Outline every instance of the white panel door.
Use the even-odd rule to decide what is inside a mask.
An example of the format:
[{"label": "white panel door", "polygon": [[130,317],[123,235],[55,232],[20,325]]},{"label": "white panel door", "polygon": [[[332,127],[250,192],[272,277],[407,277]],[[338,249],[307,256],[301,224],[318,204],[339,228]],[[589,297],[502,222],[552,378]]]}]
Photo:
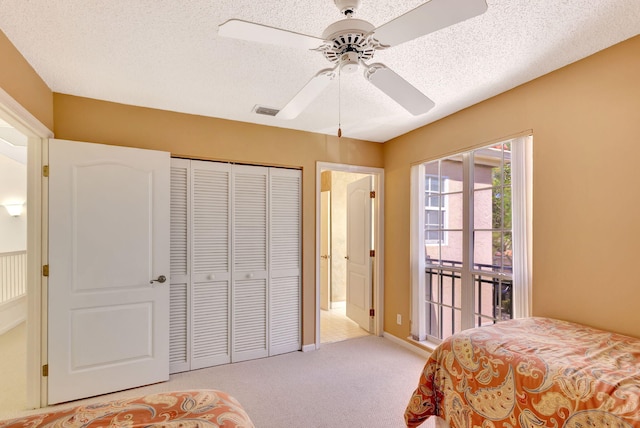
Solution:
[{"label": "white panel door", "polygon": [[348,317],[357,323],[365,330],[371,331],[372,319],[369,312],[372,307],[372,280],[370,252],[371,248],[371,227],[372,207],[370,193],[372,189],[372,177],[368,176],[347,185],[347,292],[346,313]]},{"label": "white panel door", "polygon": [[330,261],[331,257],[330,252],[331,245],[330,238],[330,231],[331,219],[330,214],[331,210],[330,201],[330,191],[323,191],[321,194],[321,221],[320,232],[321,236],[320,251],[320,310],[330,310],[331,280],[331,265]]},{"label": "white panel door", "polygon": [[192,370],[231,362],[230,341],[230,312],[231,222],[230,164],[201,161],[191,161],[192,201],[191,211],[192,223],[191,243],[192,251],[192,296],[191,300],[192,332],[192,349],[191,366]]},{"label": "white panel door", "polygon": [[48,386],[48,404],[82,398],[167,380],[169,376],[169,283],[150,281],[169,275],[170,187],[170,160],[169,153],[112,146],[50,139],[49,216],[48,358],[49,369]]},{"label": "white panel door", "polygon": [[270,275],[269,286],[269,355],[276,355],[301,349],[301,186],[301,170],[271,168],[269,172],[269,187],[270,225],[269,230],[270,258],[269,269]]},{"label": "white panel door", "polygon": [[232,286],[232,361],[236,362],[268,356],[267,306],[268,212],[267,181],[269,169],[265,167],[237,166],[233,167],[232,196],[233,203]]}]

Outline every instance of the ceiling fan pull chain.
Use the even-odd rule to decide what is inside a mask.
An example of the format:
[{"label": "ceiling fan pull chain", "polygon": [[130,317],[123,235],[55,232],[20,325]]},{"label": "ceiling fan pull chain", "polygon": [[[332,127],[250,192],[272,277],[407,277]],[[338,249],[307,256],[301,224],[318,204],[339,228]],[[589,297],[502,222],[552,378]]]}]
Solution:
[{"label": "ceiling fan pull chain", "polygon": [[340,139],[342,135],[341,124],[341,68],[342,67],[338,66],[338,131],[337,135]]}]

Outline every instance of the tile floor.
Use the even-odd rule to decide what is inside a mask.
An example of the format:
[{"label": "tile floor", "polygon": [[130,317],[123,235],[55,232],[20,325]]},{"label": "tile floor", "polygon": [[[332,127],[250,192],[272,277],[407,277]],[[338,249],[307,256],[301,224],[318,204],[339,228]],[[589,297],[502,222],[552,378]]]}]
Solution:
[{"label": "tile floor", "polygon": [[336,309],[325,310],[321,310],[321,324],[320,328],[321,336],[321,343],[328,343],[335,342],[368,335],[369,333],[360,327],[357,323],[346,317],[346,308],[334,308]]}]

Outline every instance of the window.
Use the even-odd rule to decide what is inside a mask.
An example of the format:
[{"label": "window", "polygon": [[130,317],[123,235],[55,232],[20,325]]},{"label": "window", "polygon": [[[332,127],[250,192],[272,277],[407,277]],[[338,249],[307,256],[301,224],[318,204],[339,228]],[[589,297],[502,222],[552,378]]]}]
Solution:
[{"label": "window", "polygon": [[[439,244],[447,238],[443,235],[438,232],[443,229],[446,210],[444,206],[444,200],[440,198],[440,177],[428,174],[425,175],[425,187],[424,206],[425,210],[424,217],[425,245],[435,245]],[[445,186],[444,178],[441,186]]]},{"label": "window", "polygon": [[[531,138],[520,138],[413,166],[413,207],[419,207],[420,212],[412,213],[412,231],[424,230],[424,241],[412,240],[412,257],[416,258],[413,263],[412,306],[413,315],[412,334],[417,340],[429,340],[437,342],[464,329],[493,323],[519,316],[528,316],[529,270],[528,263],[529,257],[514,258],[515,255],[526,255],[530,242],[527,223],[530,201],[525,171],[527,146],[530,152]],[[520,179],[512,179],[512,169],[517,169]],[[521,288],[514,289],[515,276]]]}]

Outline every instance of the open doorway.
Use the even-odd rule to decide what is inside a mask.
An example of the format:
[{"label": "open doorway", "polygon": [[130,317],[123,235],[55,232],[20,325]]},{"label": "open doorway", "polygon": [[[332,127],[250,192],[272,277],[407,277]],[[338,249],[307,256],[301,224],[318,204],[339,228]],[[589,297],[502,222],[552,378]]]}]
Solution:
[{"label": "open doorway", "polygon": [[27,408],[26,374],[27,333],[26,329],[27,311],[27,150],[28,138],[0,117],[0,352],[2,359],[0,365],[0,377],[3,381],[3,388],[0,388],[0,414],[8,414]]},{"label": "open doorway", "polygon": [[[7,242],[11,242],[12,247],[0,250],[3,252],[26,251],[26,270],[15,269],[25,273],[24,304],[26,308],[23,322],[20,316],[13,319],[18,329],[6,327],[7,332],[17,333],[24,338],[24,345],[18,345],[19,352],[24,352],[20,360],[25,369],[15,369],[12,374],[18,381],[2,376],[3,384],[2,393],[14,395],[19,401],[19,410],[38,408],[47,400],[43,394],[46,377],[41,376],[44,369],[42,363],[46,349],[41,332],[44,327],[42,314],[47,308],[42,304],[46,289],[45,265],[47,261],[46,248],[46,192],[43,163],[46,158],[47,140],[54,134],[34,116],[0,87],[0,127],[2,134],[3,157],[9,157],[12,161],[21,164],[14,171],[9,179],[0,178],[0,183],[7,185],[16,184],[15,180],[26,181],[26,193],[13,203],[9,200],[0,200],[0,204],[19,205],[23,201],[20,215],[14,216],[4,206],[0,206],[0,216],[6,215],[13,232],[19,234]],[[16,411],[0,405],[0,419],[13,416]],[[3,357],[0,364],[4,364],[8,357],[6,351],[10,349],[0,344]],[[3,229],[0,241],[5,242],[5,231]],[[17,227],[16,223],[25,223]],[[5,172],[4,165],[0,171]]]},{"label": "open doorway", "polygon": [[381,300],[382,272],[380,244],[381,228],[381,203],[382,169],[333,164],[318,163],[317,220],[316,224],[318,240],[316,271],[318,288],[316,345],[349,339],[370,334],[381,334]]}]

